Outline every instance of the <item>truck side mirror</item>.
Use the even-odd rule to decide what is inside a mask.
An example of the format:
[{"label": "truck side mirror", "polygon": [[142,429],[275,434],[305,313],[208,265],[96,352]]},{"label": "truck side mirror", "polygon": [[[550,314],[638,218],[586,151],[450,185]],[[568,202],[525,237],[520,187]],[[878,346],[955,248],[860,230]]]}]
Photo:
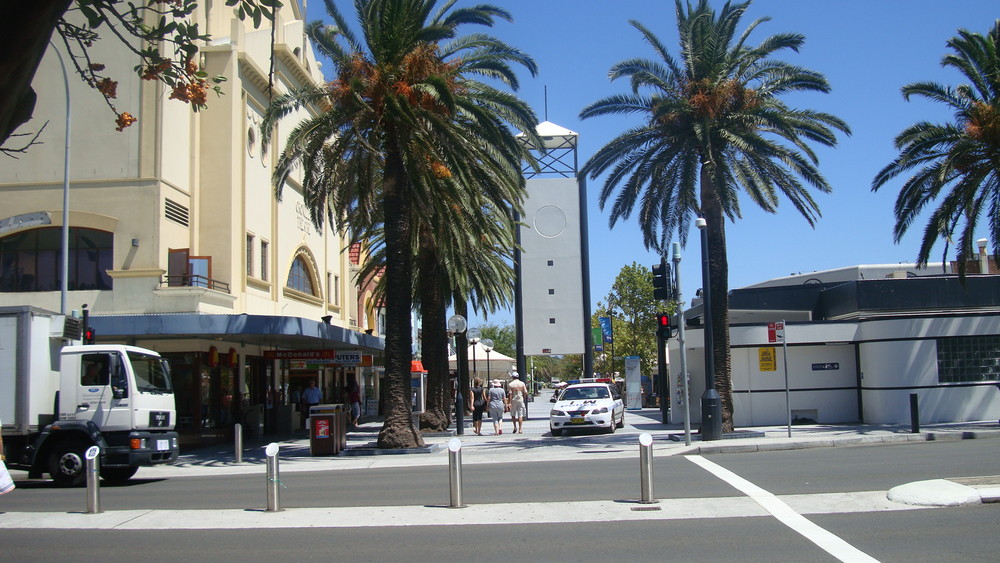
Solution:
[{"label": "truck side mirror", "polygon": [[113,387],[113,398],[117,400],[123,399],[125,396],[124,390],[118,387]]},{"label": "truck side mirror", "polygon": [[556,403],[557,401],[556,397],[554,395],[550,400],[551,403]]}]

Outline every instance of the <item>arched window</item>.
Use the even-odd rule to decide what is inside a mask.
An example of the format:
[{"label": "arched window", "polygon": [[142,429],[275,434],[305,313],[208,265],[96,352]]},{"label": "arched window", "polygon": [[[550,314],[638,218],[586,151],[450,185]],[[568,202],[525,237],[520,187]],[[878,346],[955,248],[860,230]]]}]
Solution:
[{"label": "arched window", "polygon": [[316,296],[313,280],[312,270],[302,255],[298,255],[293,262],[286,282],[286,286],[297,291],[310,295]]},{"label": "arched window", "polygon": [[[34,292],[57,291],[61,289],[61,227],[43,227],[24,231],[0,238],[0,292]],[[69,267],[68,290],[113,290],[111,277],[105,272],[113,268],[113,233],[85,228],[69,227]]]}]

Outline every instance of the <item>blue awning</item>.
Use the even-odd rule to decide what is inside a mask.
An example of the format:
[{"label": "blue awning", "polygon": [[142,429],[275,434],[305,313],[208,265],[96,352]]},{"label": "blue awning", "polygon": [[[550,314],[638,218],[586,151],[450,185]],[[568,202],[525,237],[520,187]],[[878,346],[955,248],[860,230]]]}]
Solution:
[{"label": "blue awning", "polygon": [[184,313],[172,314],[90,315],[88,324],[95,329],[98,339],[199,339],[203,338],[222,339],[286,349],[311,348],[324,345],[338,347],[356,347],[371,350],[384,350],[385,339],[317,321],[296,317],[238,314],[240,315]]}]

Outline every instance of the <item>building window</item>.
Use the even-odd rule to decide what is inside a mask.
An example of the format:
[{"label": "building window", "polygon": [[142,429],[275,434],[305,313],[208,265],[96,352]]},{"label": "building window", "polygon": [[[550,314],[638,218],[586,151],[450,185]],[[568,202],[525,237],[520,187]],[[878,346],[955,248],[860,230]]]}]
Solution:
[{"label": "building window", "polygon": [[269,262],[268,257],[269,249],[269,245],[268,241],[262,239],[260,242],[260,279],[264,281],[268,281],[268,276]]},{"label": "building window", "polygon": [[315,296],[316,295],[310,269],[303,256],[297,256],[293,262],[286,283],[287,287],[306,294]]},{"label": "building window", "polygon": [[254,274],[254,268],[255,238],[253,234],[248,233],[246,236],[246,275],[251,278]]},{"label": "building window", "polygon": [[556,319],[554,318],[549,318],[549,322],[550,324],[554,324],[556,323]]},{"label": "building window", "polygon": [[547,262],[547,266],[554,266],[554,261],[552,260],[548,260]]},{"label": "building window", "polygon": [[554,295],[555,293],[555,292],[554,288],[551,288],[547,290],[549,295]]},{"label": "building window", "polygon": [[[62,260],[61,227],[44,227],[20,232],[0,238],[0,292],[34,292],[57,291],[61,289],[61,266]],[[113,233],[91,229],[69,227],[69,269],[68,290],[112,290],[112,281],[107,271],[113,269],[113,251],[114,237]]]},{"label": "building window", "polygon": [[940,383],[958,383],[995,381],[1000,380],[1000,335],[979,335],[937,339],[937,352],[938,378]]}]

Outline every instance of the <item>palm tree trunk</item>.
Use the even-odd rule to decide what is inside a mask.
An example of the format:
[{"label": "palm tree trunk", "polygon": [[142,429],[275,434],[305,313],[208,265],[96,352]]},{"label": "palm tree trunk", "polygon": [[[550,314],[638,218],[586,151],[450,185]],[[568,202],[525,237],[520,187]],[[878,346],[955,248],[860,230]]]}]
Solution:
[{"label": "palm tree trunk", "polygon": [[[423,446],[423,440],[412,424],[411,411],[410,371],[412,336],[410,313],[412,306],[412,261],[410,243],[410,197],[405,170],[399,148],[391,145],[387,152],[383,182],[383,200],[386,258],[386,342],[385,346],[386,362],[386,383],[385,420],[378,437],[378,447],[391,449]],[[389,134],[391,140],[395,135]]]},{"label": "palm tree trunk", "polygon": [[734,409],[732,389],[729,325],[728,278],[728,263],[725,230],[725,216],[707,165],[703,165],[700,176],[702,213],[707,222],[709,259],[710,291],[712,319],[713,355],[715,371],[714,377],[716,391],[720,394],[722,410],[722,432],[730,432],[734,430],[733,415]]},{"label": "palm tree trunk", "polygon": [[422,332],[421,347],[424,366],[428,373],[428,383],[426,409],[420,418],[420,428],[435,431],[446,431],[449,421],[447,412],[448,380],[446,309],[445,302],[440,288],[439,259],[433,239],[433,235],[427,228],[422,228],[420,234],[420,246],[418,258],[420,262],[419,295],[422,320]]}]

